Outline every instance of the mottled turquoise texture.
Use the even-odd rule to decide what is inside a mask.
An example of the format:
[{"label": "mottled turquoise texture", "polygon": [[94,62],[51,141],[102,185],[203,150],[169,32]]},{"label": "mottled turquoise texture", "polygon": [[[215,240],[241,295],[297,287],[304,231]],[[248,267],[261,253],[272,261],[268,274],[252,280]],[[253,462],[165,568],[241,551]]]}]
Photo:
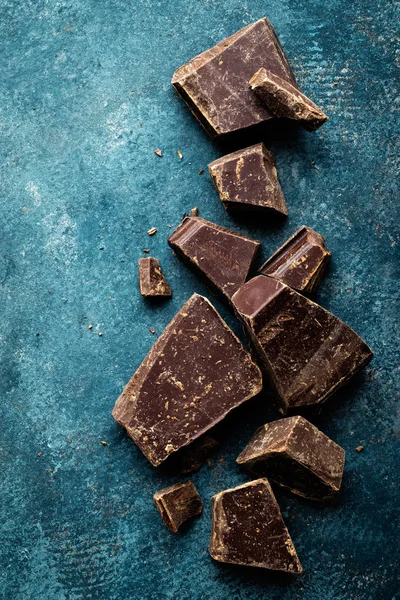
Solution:
[{"label": "mottled turquoise texture", "polygon": [[[399,595],[399,408],[396,385],[399,292],[398,214],[396,194],[399,168],[395,37],[399,22],[395,0],[179,0],[0,0],[0,78],[1,324],[0,533],[1,551],[0,598],[7,600],[187,600],[392,600]],[[151,499],[156,490],[175,481],[175,477],[153,468],[110,415],[116,398],[155,340],[148,328],[161,331],[192,292],[211,294],[173,255],[166,242],[168,233],[195,204],[202,216],[262,240],[260,263],[303,223],[323,234],[334,260],[316,298],[355,329],[374,348],[375,360],[313,421],[347,450],[347,457],[342,494],[333,504],[319,506],[277,490],[277,496],[305,571],[298,579],[217,564],[209,556],[210,498],[216,492],[249,480],[234,461],[257,426],[278,416],[266,394],[238,410],[220,431],[225,441],[215,459],[192,477],[205,502],[204,514],[181,534],[174,535],[164,527]],[[265,14],[273,22],[303,90],[322,106],[331,119],[315,134],[280,126],[263,139],[276,155],[279,175],[289,208],[289,217],[284,224],[236,222],[224,211],[207,172],[197,173],[229,149],[209,140],[169,83],[174,70],[191,57]],[[153,305],[139,296],[136,264],[145,247],[159,259],[175,295],[170,301]],[[216,306],[239,334],[241,329],[228,309],[215,300]],[[156,236],[148,237],[147,229],[157,227]],[[162,159],[152,152],[162,148]]]}]

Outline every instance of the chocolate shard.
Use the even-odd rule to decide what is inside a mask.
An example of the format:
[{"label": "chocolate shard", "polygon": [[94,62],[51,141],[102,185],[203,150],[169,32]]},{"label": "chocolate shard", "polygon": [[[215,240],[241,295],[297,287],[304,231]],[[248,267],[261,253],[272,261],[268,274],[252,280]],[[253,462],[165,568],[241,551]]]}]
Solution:
[{"label": "chocolate shard", "polygon": [[130,436],[154,466],[160,465],[169,455],[192,442],[224,418],[230,411],[257,394],[262,388],[261,372],[240,342],[207,299],[195,293],[182,307],[153,346],[117,401],[112,413],[115,419],[126,428]]},{"label": "chocolate shard", "polygon": [[274,30],[266,17],[237,32],[210,49],[197,56],[177,70],[173,75],[172,84],[209,134],[213,137],[238,131],[269,120],[274,117],[249,88],[248,81],[257,70],[264,66],[292,84],[297,85],[294,76]]},{"label": "chocolate shard", "polygon": [[318,285],[329,261],[331,254],[325,247],[324,238],[312,229],[306,226],[302,226],[284,243],[262,266],[258,271],[264,275],[268,275],[277,279],[296,290],[302,292],[312,293]]},{"label": "chocolate shard", "polygon": [[284,196],[278,179],[274,155],[263,145],[263,142],[235,152],[214,161],[208,165],[209,171],[224,207],[228,209],[267,209],[278,213],[287,216],[288,212]]},{"label": "chocolate shard", "polygon": [[270,480],[300,496],[315,500],[328,500],[340,490],[344,466],[345,451],[303,417],[299,416],[294,416],[266,424],[259,428],[237,459],[237,463],[242,465],[254,474],[266,476]]},{"label": "chocolate shard", "polygon": [[210,283],[228,299],[237,291],[246,280],[251,266],[260,245],[257,241],[198,217],[186,217],[170,236],[167,241],[178,255],[204,274]]},{"label": "chocolate shard", "polygon": [[162,271],[158,259],[149,257],[139,259],[138,263],[139,265],[139,274],[140,292],[142,296],[149,297],[171,297],[172,291]]},{"label": "chocolate shard", "polygon": [[299,121],[304,128],[310,131],[316,130],[320,127],[328,120],[328,116],[313,102],[308,98],[295,86],[291,82],[266,68],[260,68],[253,76],[249,82],[250,89],[255,93],[269,111],[278,117],[285,117],[294,120]]},{"label": "chocolate shard", "polygon": [[267,479],[262,478],[231,489],[220,492],[212,498],[212,530],[209,550],[212,557],[216,560],[222,562],[251,566],[297,574],[302,573],[302,568],[292,541],[284,522],[277,502]]},{"label": "chocolate shard", "polygon": [[178,483],[163,489],[154,494],[154,500],[157,507],[166,526],[175,533],[178,531],[182,524],[192,518],[201,514],[203,509],[203,503],[197,490],[192,481],[182,483]]},{"label": "chocolate shard", "polygon": [[277,392],[281,406],[280,410],[285,414],[289,408],[322,403],[372,359],[373,353],[360,337],[350,328],[334,315],[276,279],[261,274],[246,283],[232,298],[234,308],[241,319]]}]

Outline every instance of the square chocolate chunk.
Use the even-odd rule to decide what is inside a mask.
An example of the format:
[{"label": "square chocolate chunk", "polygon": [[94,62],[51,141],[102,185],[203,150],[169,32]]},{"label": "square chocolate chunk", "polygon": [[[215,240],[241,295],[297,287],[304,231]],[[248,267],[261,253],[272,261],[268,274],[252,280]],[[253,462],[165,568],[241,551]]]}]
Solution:
[{"label": "square chocolate chunk", "polygon": [[203,509],[203,503],[199,494],[193,482],[189,481],[185,483],[178,483],[163,489],[154,494],[154,500],[165,524],[170,530],[176,533],[183,523],[196,516],[200,515]]}]

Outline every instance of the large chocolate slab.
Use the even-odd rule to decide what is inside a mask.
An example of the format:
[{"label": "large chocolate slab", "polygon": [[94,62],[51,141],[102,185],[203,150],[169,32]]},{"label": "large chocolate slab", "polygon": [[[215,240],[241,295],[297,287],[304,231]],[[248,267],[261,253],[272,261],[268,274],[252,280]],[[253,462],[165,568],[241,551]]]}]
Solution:
[{"label": "large chocolate slab", "polygon": [[259,479],[240,486],[220,492],[212,498],[212,530],[209,550],[212,557],[217,561],[299,574],[303,571],[292,541],[284,522],[277,502],[267,479]]},{"label": "large chocolate slab", "polygon": [[140,292],[142,296],[149,297],[169,297],[172,295],[172,291],[162,271],[158,260],[152,257],[140,258],[138,262],[139,268],[139,274]]},{"label": "large chocolate slab", "polygon": [[284,196],[278,179],[274,155],[263,145],[263,142],[235,152],[214,161],[208,165],[209,172],[222,202],[227,209],[266,209],[287,216],[288,212]]},{"label": "large chocolate slab", "polygon": [[178,483],[163,489],[154,494],[154,500],[157,507],[166,526],[175,533],[177,532],[183,523],[196,516],[200,515],[203,509],[203,503],[199,494],[193,482],[189,481],[184,483]]},{"label": "large chocolate slab", "polygon": [[241,286],[246,280],[251,266],[261,243],[257,241],[198,217],[184,217],[182,222],[168,238],[168,243],[180,257],[187,260],[193,266],[201,271],[212,285],[229,299]]},{"label": "large chocolate slab", "polygon": [[243,465],[252,473],[265,476],[272,481],[300,496],[316,500],[328,500],[340,490],[344,466],[345,451],[303,417],[295,416],[268,423],[259,428],[237,459],[237,463]]},{"label": "large chocolate slab", "polygon": [[370,361],[373,355],[371,350],[355,332],[334,315],[276,279],[261,274],[246,283],[231,299],[237,314],[241,318],[267,372],[276,389],[281,405],[280,410],[285,414],[289,408],[322,403],[340,387],[349,380],[351,376]]},{"label": "large chocolate slab", "polygon": [[296,290],[302,292],[312,293],[316,288],[319,283],[329,261],[331,254],[325,247],[324,238],[312,229],[306,226],[302,226],[284,243],[262,266],[259,270],[260,274],[272,276]]},{"label": "large chocolate slab", "polygon": [[272,119],[273,115],[250,89],[248,84],[249,80],[259,68],[264,66],[292,84],[296,85],[294,76],[274,30],[266,17],[237,32],[210,49],[197,56],[177,70],[173,75],[172,84],[207,131],[213,137],[241,130]]},{"label": "large chocolate slab", "polygon": [[193,441],[225,417],[230,411],[257,394],[262,387],[260,370],[209,301],[195,293],[182,307],[153,346],[117,401],[112,413],[115,419],[126,428],[130,436],[154,466],[160,465],[169,455]]}]

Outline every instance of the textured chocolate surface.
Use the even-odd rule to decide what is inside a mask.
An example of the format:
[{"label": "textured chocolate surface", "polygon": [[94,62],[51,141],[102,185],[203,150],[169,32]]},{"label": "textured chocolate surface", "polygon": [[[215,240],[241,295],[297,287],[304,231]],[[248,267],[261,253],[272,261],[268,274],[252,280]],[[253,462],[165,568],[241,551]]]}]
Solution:
[{"label": "textured chocolate surface", "polygon": [[154,494],[154,500],[165,524],[170,530],[176,533],[182,524],[194,517],[200,515],[203,509],[203,503],[199,494],[193,482],[189,481],[184,483],[178,483],[163,489]]},{"label": "textured chocolate surface", "polygon": [[325,247],[324,238],[312,229],[303,225],[299,230],[282,245],[262,266],[259,270],[260,274],[269,275],[279,280],[298,291],[312,293],[316,288],[325,270],[330,258],[331,254]]},{"label": "textured chocolate surface", "polygon": [[344,465],[345,451],[303,417],[295,416],[268,423],[259,428],[237,459],[237,463],[243,465],[252,473],[265,476],[296,494],[310,499],[321,500],[329,499],[340,490]]},{"label": "textured chocolate surface", "polygon": [[257,208],[275,211],[286,216],[288,213],[284,196],[278,179],[274,155],[263,145],[263,142],[235,152],[214,161],[208,165],[209,172],[225,208],[230,209],[240,208],[245,209]]},{"label": "textured chocolate surface", "polygon": [[118,399],[112,413],[115,419],[126,428],[127,432],[154,466],[159,465],[171,454],[200,436],[223,418],[234,408],[257,394],[262,388],[261,373],[239,341],[209,301],[195,293],[183,306],[154,345]]},{"label": "textured chocolate surface", "polygon": [[192,266],[201,271],[212,285],[229,299],[241,286],[246,280],[251,266],[261,243],[198,217],[185,217],[181,223],[168,238],[168,243],[180,257],[187,260]]},{"label": "textured chocolate surface", "polygon": [[334,315],[279,281],[270,277],[259,275],[246,283],[232,298],[232,302],[238,315],[242,320],[266,370],[277,391],[280,402],[280,409],[284,414],[290,408],[313,404],[322,403],[351,377],[356,372],[370,361],[373,355],[371,350],[355,332]]},{"label": "textured chocolate surface", "polygon": [[149,297],[169,297],[172,295],[172,291],[162,271],[158,259],[149,257],[139,259],[138,263],[139,267],[139,274],[140,292],[142,296]]},{"label": "textured chocolate surface", "polygon": [[172,84],[185,101],[191,110],[212,137],[250,127],[274,117],[249,88],[248,81],[258,69],[264,66],[292,84],[296,85],[295,79],[283,50],[272,26],[266,17],[237,32],[210,49],[197,56],[175,72],[172,79]]},{"label": "textured chocolate surface", "polygon": [[212,498],[212,530],[209,550],[212,557],[217,561],[301,574],[302,568],[292,541],[284,522],[277,502],[267,479],[259,479],[240,486],[220,492]]}]

